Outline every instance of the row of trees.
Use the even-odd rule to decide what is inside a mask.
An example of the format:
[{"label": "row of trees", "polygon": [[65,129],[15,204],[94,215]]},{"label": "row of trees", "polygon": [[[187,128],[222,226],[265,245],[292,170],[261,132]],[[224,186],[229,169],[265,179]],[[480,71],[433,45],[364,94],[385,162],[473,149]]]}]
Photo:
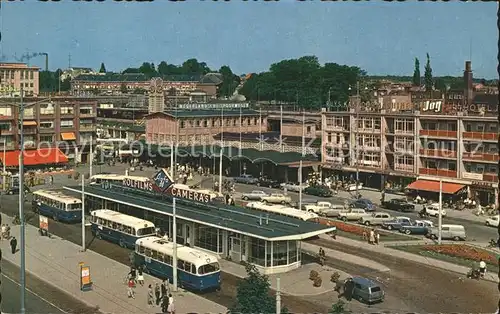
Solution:
[{"label": "row of trees", "polygon": [[305,56],[300,58],[284,60],[271,65],[268,71],[252,75],[245,83],[240,90],[240,94],[244,95],[247,99],[257,101],[275,101],[302,104],[312,107],[319,108],[329,101],[337,103],[346,103],[350,94],[356,94],[356,83],[362,81],[367,72],[355,66],[340,65],[336,63],[328,63],[321,65],[316,56]]},{"label": "row of trees", "polygon": [[[276,305],[275,298],[272,294],[268,276],[260,274],[256,267],[250,264],[246,264],[247,277],[241,280],[237,287],[237,293],[235,303],[233,307],[229,309],[228,314],[255,313],[276,313]],[[331,309],[328,314],[351,314],[351,312],[346,309],[346,305],[341,299],[338,302],[333,304]],[[281,314],[286,314],[290,313],[286,306],[281,309]]]}]

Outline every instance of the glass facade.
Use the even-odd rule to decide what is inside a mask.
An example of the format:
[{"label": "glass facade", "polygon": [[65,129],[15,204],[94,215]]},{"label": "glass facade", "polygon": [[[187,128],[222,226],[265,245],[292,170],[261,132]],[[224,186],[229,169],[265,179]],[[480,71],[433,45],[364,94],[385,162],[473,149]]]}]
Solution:
[{"label": "glass facade", "polygon": [[222,236],[222,232],[219,232],[217,228],[210,227],[201,225],[196,223],[195,228],[195,239],[194,246],[198,247],[212,251],[218,253],[222,253],[223,251],[222,242],[223,244]]},{"label": "glass facade", "polygon": [[248,262],[258,265],[268,267],[292,264],[300,260],[298,253],[297,241],[277,241],[271,242],[255,238],[251,238],[250,245],[250,255],[248,258]]},{"label": "glass facade", "polygon": [[265,266],[266,256],[266,241],[261,239],[255,238],[251,238],[250,241],[250,253],[248,257],[248,262],[254,264],[262,266]]}]

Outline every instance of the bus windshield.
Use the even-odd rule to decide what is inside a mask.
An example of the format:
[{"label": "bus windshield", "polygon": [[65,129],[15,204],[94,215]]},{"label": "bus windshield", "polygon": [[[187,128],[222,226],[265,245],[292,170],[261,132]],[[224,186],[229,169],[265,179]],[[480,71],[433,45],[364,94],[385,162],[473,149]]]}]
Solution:
[{"label": "bus windshield", "polygon": [[154,227],[147,227],[149,228],[145,228],[139,229],[137,231],[137,236],[143,236],[154,235],[156,232]]},{"label": "bus windshield", "polygon": [[81,205],[80,203],[77,203],[73,204],[67,204],[67,210],[70,211],[76,211],[81,210]]},{"label": "bus windshield", "polygon": [[212,263],[203,265],[198,268],[198,274],[205,274],[212,273],[218,271],[219,271],[220,267],[218,262],[216,262]]}]

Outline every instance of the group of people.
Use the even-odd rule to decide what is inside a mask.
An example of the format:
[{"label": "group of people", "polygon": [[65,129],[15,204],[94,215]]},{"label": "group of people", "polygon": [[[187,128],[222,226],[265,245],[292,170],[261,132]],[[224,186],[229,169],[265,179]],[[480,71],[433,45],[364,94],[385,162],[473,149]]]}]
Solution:
[{"label": "group of people", "polygon": [[[163,313],[175,314],[175,310],[174,299],[172,295],[169,291],[169,283],[166,279],[160,283],[155,283],[154,288],[152,284],[148,284],[147,299],[147,304],[151,307],[156,306],[160,306]],[[142,286],[145,284],[143,272],[142,268],[136,269],[133,266],[127,276],[127,283],[128,289],[127,293],[129,298],[135,298],[135,289],[137,283]]]},{"label": "group of people", "polygon": [[380,242],[380,233],[376,230],[373,228],[372,228],[369,233],[365,232],[363,234],[363,240],[367,240],[369,244],[376,245],[378,245]]},{"label": "group of people", "polygon": [[[351,301],[352,300],[355,284],[352,278],[348,278],[343,281],[344,282],[337,281],[336,286],[334,290],[339,293],[339,298],[343,296],[344,297],[345,297],[347,301]],[[342,293],[341,289],[343,289]]]}]

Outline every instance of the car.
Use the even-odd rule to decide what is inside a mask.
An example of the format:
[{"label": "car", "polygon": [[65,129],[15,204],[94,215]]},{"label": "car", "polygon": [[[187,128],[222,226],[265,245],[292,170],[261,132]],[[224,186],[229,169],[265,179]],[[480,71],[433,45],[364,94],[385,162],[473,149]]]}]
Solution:
[{"label": "car", "polygon": [[346,190],[350,192],[357,191],[358,189],[358,191],[363,189],[363,184],[361,183],[359,183],[356,188],[356,184],[351,184],[347,186]]},{"label": "car", "polygon": [[321,201],[319,201],[315,203],[306,204],[302,206],[302,210],[305,210],[309,212],[313,212],[320,215],[330,217],[337,217],[340,212],[345,211],[346,211],[346,208],[342,205],[335,205],[329,202]]},{"label": "car", "polygon": [[412,225],[413,222],[412,221],[409,217],[396,217],[394,220],[388,221],[382,224],[382,228],[384,229],[391,230],[399,230],[404,226]]},{"label": "car", "polygon": [[[436,203],[429,205],[426,206],[424,205],[426,208],[426,212],[427,212],[429,216],[438,217],[439,215],[439,204],[434,204]],[[445,217],[447,214],[445,209],[441,208],[441,213],[442,217]]]},{"label": "car", "polygon": [[272,194],[265,196],[261,198],[261,201],[265,203],[278,204],[288,204],[292,201],[290,197],[280,193],[272,193]]},{"label": "car", "polygon": [[497,216],[492,216],[488,218],[487,218],[485,222],[486,226],[497,227],[498,227],[499,223],[499,215],[495,215]]},{"label": "car", "polygon": [[409,235],[426,235],[430,232],[429,231],[433,226],[432,222],[428,221],[424,221],[418,220],[409,225],[402,226],[399,230],[399,232]]},{"label": "car", "polygon": [[392,199],[382,202],[382,207],[386,209],[398,211],[403,212],[413,212],[415,209],[415,205],[408,202],[404,199],[400,198],[401,199]]},{"label": "car", "polygon": [[19,194],[19,186],[13,186],[7,190],[6,193],[6,194],[11,195],[15,195]]},{"label": "car", "polygon": [[367,216],[371,216],[371,214],[366,212],[364,209],[352,208],[350,210],[344,211],[339,213],[338,217],[340,220],[347,221],[358,221],[363,217]]},{"label": "car", "polygon": [[376,210],[375,206],[372,201],[371,201],[367,199],[362,198],[352,201],[350,206],[356,208],[360,208],[364,209],[368,212],[372,212]]},{"label": "car", "polygon": [[359,223],[367,226],[374,225],[381,225],[394,219],[390,214],[386,213],[374,213],[370,216],[364,216],[359,219]]},{"label": "car", "polygon": [[309,185],[305,183],[299,184],[300,183],[286,182],[288,183],[284,183],[280,184],[280,188],[284,190],[286,189],[287,191],[296,192],[304,191]]},{"label": "car", "polygon": [[325,186],[321,186],[318,185],[314,186],[310,186],[304,189],[304,193],[311,195],[322,197],[331,197],[333,194],[331,190],[327,187]]},{"label": "car", "polygon": [[[441,239],[445,240],[449,240],[460,241],[460,240],[465,241],[467,237],[465,227],[462,225],[446,224],[441,226]],[[439,239],[439,227],[433,227],[429,228],[429,232],[426,236],[434,240]]]},{"label": "car", "polygon": [[260,201],[264,196],[268,196],[268,194],[263,191],[258,190],[254,190],[249,193],[243,193],[241,198],[246,201],[250,200],[255,201]]},{"label": "car", "polygon": [[236,183],[251,184],[256,184],[258,181],[259,180],[251,175],[245,174],[242,175],[234,178],[234,182]]},{"label": "car", "polygon": [[262,186],[272,188],[280,188],[280,185],[278,181],[263,177],[260,177],[256,183],[257,186]]}]

